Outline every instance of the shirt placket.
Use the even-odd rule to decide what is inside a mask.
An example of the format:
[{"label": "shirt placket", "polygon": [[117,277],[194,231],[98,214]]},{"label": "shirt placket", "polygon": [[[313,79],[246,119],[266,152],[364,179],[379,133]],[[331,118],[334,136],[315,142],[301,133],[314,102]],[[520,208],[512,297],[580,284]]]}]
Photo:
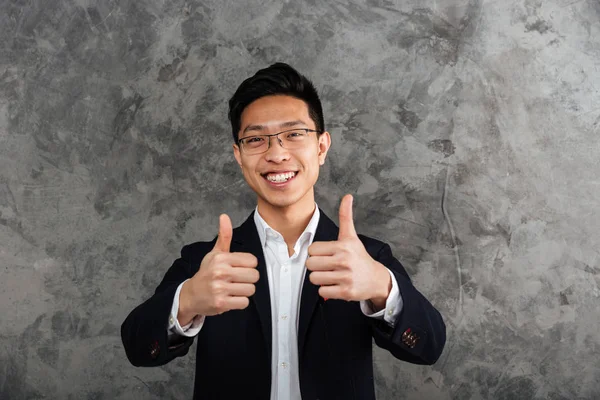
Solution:
[{"label": "shirt placket", "polygon": [[278,366],[279,370],[278,399],[286,399],[290,398],[291,377],[290,354],[290,317],[292,301],[291,296],[291,265],[287,250],[287,245],[282,241],[277,241],[277,257],[280,270],[279,278],[278,309],[279,313],[278,320],[279,335],[278,336],[278,351],[279,359]]}]

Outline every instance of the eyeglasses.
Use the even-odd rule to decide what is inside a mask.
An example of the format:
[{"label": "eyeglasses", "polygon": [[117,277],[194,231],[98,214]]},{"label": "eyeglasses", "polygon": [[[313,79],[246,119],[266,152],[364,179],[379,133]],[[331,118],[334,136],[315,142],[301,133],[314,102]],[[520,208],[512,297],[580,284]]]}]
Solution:
[{"label": "eyeglasses", "polygon": [[283,148],[290,150],[298,149],[305,147],[308,142],[309,134],[311,132],[319,133],[319,131],[305,128],[298,128],[267,135],[258,135],[246,137],[236,140],[243,152],[249,155],[254,155],[264,153],[270,149],[271,137],[276,137]]}]

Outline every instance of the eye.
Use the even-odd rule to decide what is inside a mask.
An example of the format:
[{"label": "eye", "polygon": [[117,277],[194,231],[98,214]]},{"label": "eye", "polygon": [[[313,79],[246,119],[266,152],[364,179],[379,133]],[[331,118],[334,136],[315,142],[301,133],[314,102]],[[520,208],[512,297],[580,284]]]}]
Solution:
[{"label": "eye", "polygon": [[259,144],[265,141],[264,140],[264,139],[265,138],[256,136],[257,137],[252,137],[245,139],[244,138],[245,143],[250,144]]},{"label": "eye", "polygon": [[290,132],[286,134],[286,138],[292,140],[299,140],[307,136],[307,132],[303,130],[298,130],[294,131],[290,131]]}]

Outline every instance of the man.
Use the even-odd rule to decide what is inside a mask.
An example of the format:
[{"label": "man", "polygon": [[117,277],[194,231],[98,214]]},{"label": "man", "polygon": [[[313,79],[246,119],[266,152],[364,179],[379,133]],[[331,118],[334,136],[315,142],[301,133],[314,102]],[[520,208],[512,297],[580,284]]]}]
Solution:
[{"label": "man", "polygon": [[227,214],[220,215],[218,237],[211,242],[199,242],[184,247],[151,298],[133,310],[122,325],[122,338],[128,359],[136,366],[159,366],[187,353],[195,337],[197,341],[194,399],[374,399],[372,341],[399,359],[418,364],[433,364],[441,354],[445,343],[445,325],[438,311],[415,289],[402,265],[394,258],[388,245],[355,232],[352,216],[352,195],[342,198],[339,213],[339,229],[314,203],[314,186],[331,144],[330,134],[325,131],[321,103],[313,84],[288,65],[278,63],[260,71],[243,82],[229,102],[234,155],[248,184],[257,195],[257,208],[242,225],[234,230]]}]

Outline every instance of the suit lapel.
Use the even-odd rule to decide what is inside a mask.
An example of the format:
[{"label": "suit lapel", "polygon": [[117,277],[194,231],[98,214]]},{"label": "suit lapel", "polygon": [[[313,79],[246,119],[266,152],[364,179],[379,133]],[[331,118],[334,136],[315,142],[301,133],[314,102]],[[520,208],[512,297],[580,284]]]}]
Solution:
[{"label": "suit lapel", "polygon": [[254,211],[243,224],[234,230],[232,242],[233,242],[231,251],[247,252],[256,256],[258,260],[258,264],[257,269],[259,273],[259,279],[255,286],[256,290],[254,295],[250,297],[250,303],[253,304],[258,314],[268,352],[268,359],[270,364],[272,352],[272,333],[271,310],[270,297],[267,272],[264,254],[260,241],[254,219]]},{"label": "suit lapel", "polygon": [[[253,212],[242,225],[234,230],[231,251],[247,252],[256,255],[258,262],[259,280],[256,284],[256,292],[249,300],[254,306],[258,314],[268,352],[268,360],[272,359],[272,322],[269,286],[264,254],[254,220]],[[309,271],[305,275],[300,302],[300,310],[298,330],[298,342],[299,356],[302,355],[308,329],[319,300],[318,287],[309,281]],[[327,217],[324,212],[320,209],[320,218],[313,241],[336,241],[339,229],[332,220]]]},{"label": "suit lapel", "polygon": [[[317,305],[319,301],[318,286],[314,285],[309,279],[310,271],[306,271],[305,278],[303,284],[301,299],[298,332],[298,344],[299,356],[303,355],[303,350],[307,332]],[[313,242],[318,241],[333,241],[337,240],[339,230],[332,220],[330,219],[320,209],[320,217]]]}]

